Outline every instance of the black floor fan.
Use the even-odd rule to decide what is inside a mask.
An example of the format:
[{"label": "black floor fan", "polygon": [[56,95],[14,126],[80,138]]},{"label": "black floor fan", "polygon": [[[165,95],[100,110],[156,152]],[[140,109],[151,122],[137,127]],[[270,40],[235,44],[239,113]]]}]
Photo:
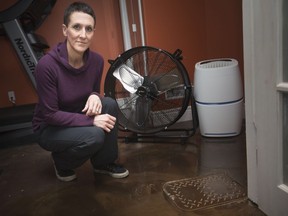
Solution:
[{"label": "black floor fan", "polygon": [[[145,138],[170,137],[175,137],[179,136],[182,140],[194,134],[198,124],[198,120],[196,108],[193,97],[191,85],[188,74],[184,66],[181,62],[182,58],[182,51],[178,49],[172,54],[164,50],[147,46],[143,46],[130,49],[121,54],[114,60],[109,60],[110,66],[106,76],[104,89],[105,95],[113,98],[117,101],[119,109],[119,114],[118,121],[120,130],[130,132],[130,135],[125,137],[126,141],[132,140],[135,141]],[[192,118],[190,126],[182,128],[173,128],[172,125],[176,123],[186,111],[189,104],[191,105],[191,114]],[[175,132],[180,131],[184,131],[186,135],[174,133],[170,136],[172,131]]]}]

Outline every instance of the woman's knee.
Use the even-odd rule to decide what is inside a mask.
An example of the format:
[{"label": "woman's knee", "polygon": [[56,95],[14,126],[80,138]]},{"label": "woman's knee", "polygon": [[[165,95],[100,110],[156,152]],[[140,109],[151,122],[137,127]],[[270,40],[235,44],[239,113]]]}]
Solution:
[{"label": "woman's knee", "polygon": [[73,146],[70,150],[70,151],[81,155],[92,155],[103,147],[105,139],[105,134],[103,130],[99,128],[95,127],[90,127],[92,128],[87,128],[84,133],[83,131],[82,137],[79,137],[79,140],[77,145]]},{"label": "woman's knee", "polygon": [[113,115],[117,115],[118,111],[118,106],[117,102],[113,99],[109,97],[105,97],[103,98],[102,99],[102,113],[107,113]]},{"label": "woman's knee", "polygon": [[98,143],[100,145],[104,144],[105,136],[105,131],[104,133],[103,129],[96,127],[90,127],[83,135],[83,141],[84,141],[88,144],[92,145],[96,143]]}]

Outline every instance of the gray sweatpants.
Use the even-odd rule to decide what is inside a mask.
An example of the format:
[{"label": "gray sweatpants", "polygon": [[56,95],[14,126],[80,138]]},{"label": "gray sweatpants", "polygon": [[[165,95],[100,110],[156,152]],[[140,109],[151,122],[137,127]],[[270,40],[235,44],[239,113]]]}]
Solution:
[{"label": "gray sweatpants", "polygon": [[[93,166],[102,165],[114,162],[118,156],[118,146],[117,142],[118,128],[118,123],[117,121],[114,127],[108,134],[102,129],[95,126],[75,127],[65,127],[47,126],[40,132],[38,142],[41,147],[51,152],[55,165],[59,169],[74,169],[80,166],[88,160],[90,160]],[[118,109],[117,104],[113,99],[106,97],[102,98],[102,113],[107,113],[117,118]]]}]

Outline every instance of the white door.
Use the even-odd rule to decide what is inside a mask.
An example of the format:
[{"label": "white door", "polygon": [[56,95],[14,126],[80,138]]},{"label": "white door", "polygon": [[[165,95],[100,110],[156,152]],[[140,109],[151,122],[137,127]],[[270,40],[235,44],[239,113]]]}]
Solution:
[{"label": "white door", "polygon": [[261,210],[269,216],[283,216],[288,215],[288,56],[287,52],[288,48],[288,4],[287,0],[243,0],[244,69],[245,85],[246,138],[247,142],[248,186],[248,198],[257,204]]}]

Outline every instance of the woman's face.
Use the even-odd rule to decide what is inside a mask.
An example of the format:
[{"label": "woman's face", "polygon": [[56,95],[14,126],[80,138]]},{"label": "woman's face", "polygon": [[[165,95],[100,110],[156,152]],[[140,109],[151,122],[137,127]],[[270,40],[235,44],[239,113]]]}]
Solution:
[{"label": "woman's face", "polygon": [[91,43],[92,38],[94,34],[95,29],[94,27],[95,25],[93,17],[88,14],[81,12],[73,12],[70,16],[69,22],[67,27],[64,23],[63,26],[63,33],[66,38],[67,36],[67,45],[68,51],[72,51],[77,53],[79,54],[83,54],[89,47]]}]

